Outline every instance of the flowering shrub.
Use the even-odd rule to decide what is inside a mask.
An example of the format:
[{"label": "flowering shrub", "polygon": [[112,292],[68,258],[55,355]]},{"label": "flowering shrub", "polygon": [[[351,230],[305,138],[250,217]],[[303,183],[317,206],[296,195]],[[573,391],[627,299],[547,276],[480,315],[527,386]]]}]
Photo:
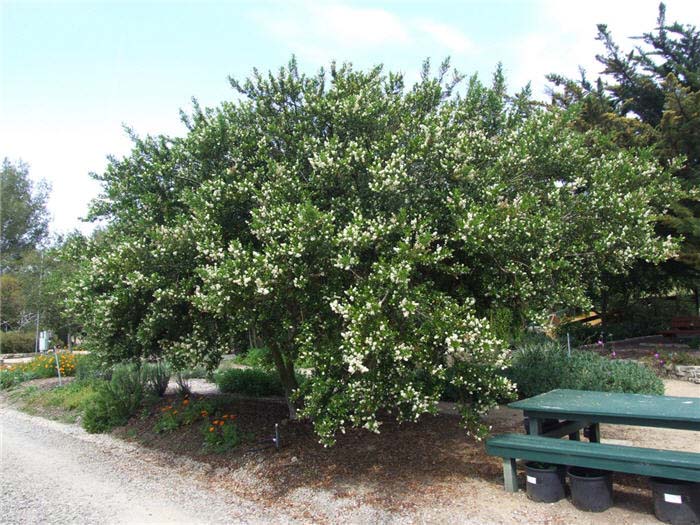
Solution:
[{"label": "flowering shrub", "polygon": [[235,423],[236,415],[225,414],[216,418],[212,417],[203,423],[202,428],[202,433],[204,437],[204,449],[213,452],[222,452],[237,447],[243,440],[243,436]]},{"label": "flowering shrub", "polygon": [[[36,357],[29,362],[23,365],[16,365],[23,367],[25,371],[37,377],[53,377],[58,376],[56,362],[55,354],[45,354]],[[62,376],[71,376],[75,374],[76,363],[78,358],[76,354],[65,352],[58,352],[58,369]]]},{"label": "flowering shrub", "polygon": [[[245,83],[232,82],[241,99],[207,111],[195,106],[186,137],[135,137],[132,155],[112,162],[100,178],[105,188],[91,213],[110,222],[103,235],[86,247],[72,298],[72,308],[88,334],[90,347],[113,360],[164,355],[176,368],[203,364],[212,370],[241,333],[252,328],[269,353],[287,397],[291,416],[309,416],[323,443],[332,444],[336,433],[351,426],[380,431],[379,413],[389,412],[402,421],[437,411],[437,402],[448,387],[457,391],[468,431],[484,435],[479,416],[515,389],[502,372],[508,363],[508,347],[496,334],[508,334],[502,325],[492,329],[488,312],[507,308],[515,314],[496,318],[544,320],[554,306],[590,308],[587,293],[597,275],[625,273],[639,258],[658,263],[676,252],[676,240],[656,237],[654,220],[680,192],[669,171],[657,165],[651,152],[614,150],[599,132],[578,133],[572,126],[572,113],[538,110],[524,95],[509,99],[499,70],[490,89],[474,79],[456,96],[460,75],[449,81],[447,64],[433,77],[427,64],[420,82],[406,90],[402,75],[333,65],[329,75],[302,76],[293,61],[276,75],[255,75]],[[298,384],[294,368],[300,358],[315,372],[303,386]]]},{"label": "flowering shrub", "polygon": [[199,400],[192,401],[189,396],[185,396],[179,403],[173,403],[161,408],[161,413],[154,427],[154,431],[159,432],[165,432],[174,430],[184,426],[190,425],[197,421],[204,419],[214,412],[213,404],[207,401]]},{"label": "flowering shrub", "polygon": [[41,378],[57,377],[59,370],[62,376],[71,376],[75,375],[76,365],[81,356],[68,352],[61,352],[57,354],[58,356],[58,368],[56,362],[56,356],[53,354],[40,355],[27,362],[0,367],[0,389],[5,389],[25,381]]},{"label": "flowering shrub", "polygon": [[665,351],[660,349],[656,349],[642,358],[642,362],[654,370],[660,375],[664,375],[667,373],[665,365],[679,365],[700,366],[700,356],[696,353],[692,353],[685,351]]}]

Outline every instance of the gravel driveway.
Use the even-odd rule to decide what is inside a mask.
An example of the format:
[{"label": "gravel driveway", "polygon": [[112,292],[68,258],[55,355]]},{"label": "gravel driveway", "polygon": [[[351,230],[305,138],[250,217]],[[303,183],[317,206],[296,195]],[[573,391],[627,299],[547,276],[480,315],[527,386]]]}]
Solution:
[{"label": "gravel driveway", "polygon": [[187,472],[178,472],[158,465],[149,452],[105,435],[90,435],[78,427],[30,416],[5,407],[0,407],[0,521],[4,524],[61,523],[263,523],[290,523],[289,518],[226,493],[220,493],[187,476]]}]

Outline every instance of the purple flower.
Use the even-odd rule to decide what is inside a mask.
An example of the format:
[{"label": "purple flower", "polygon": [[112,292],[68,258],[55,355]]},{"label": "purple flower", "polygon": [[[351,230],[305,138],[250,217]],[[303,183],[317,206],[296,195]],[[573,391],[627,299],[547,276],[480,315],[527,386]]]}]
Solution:
[{"label": "purple flower", "polygon": [[615,351],[612,352],[612,357],[616,357],[616,355],[617,355]]},{"label": "purple flower", "polygon": [[661,359],[659,362],[660,365],[663,365],[664,363],[663,359],[662,361]]},{"label": "purple flower", "polygon": [[658,352],[654,354],[654,357],[657,359],[659,359],[659,354]]},{"label": "purple flower", "polygon": [[604,344],[602,340],[598,340],[597,343],[597,345],[602,346]]}]

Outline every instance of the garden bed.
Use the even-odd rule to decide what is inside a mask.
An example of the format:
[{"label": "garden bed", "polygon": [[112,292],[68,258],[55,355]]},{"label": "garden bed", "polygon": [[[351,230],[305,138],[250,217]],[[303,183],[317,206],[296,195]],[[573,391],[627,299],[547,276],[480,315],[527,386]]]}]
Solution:
[{"label": "garden bed", "polygon": [[[468,439],[455,415],[424,416],[419,422],[399,425],[386,419],[379,436],[359,429],[340,435],[336,447],[321,447],[309,423],[285,423],[287,408],[280,400],[257,400],[209,391],[201,400],[215,400],[219,411],[236,415],[236,423],[247,438],[243,444],[224,453],[214,453],[203,449],[202,420],[170,432],[155,432],[154,428],[167,407],[180,408],[184,398],[173,393],[142,411],[125,426],[117,428],[113,434],[142,448],[144,454],[190,475],[224,494],[232,493],[271,508],[283,508],[309,522],[333,522],[341,515],[361,521],[425,522],[440,523],[455,520],[496,523],[512,522],[569,523],[586,518],[566,500],[546,505],[529,502],[522,491],[513,496],[503,493],[501,460],[485,454],[483,443]],[[599,518],[601,523],[626,523],[653,522],[651,511],[651,493],[643,477],[615,475],[616,506]],[[647,429],[632,427],[609,427],[602,425],[603,441],[642,446],[657,442],[668,448],[687,449],[700,446],[689,432],[664,429]],[[486,419],[494,434],[521,431],[522,413],[502,407],[491,412]],[[700,385],[666,380],[667,394],[700,396]],[[276,452],[271,440],[275,423],[281,423],[281,449]],[[29,382],[28,387],[48,388],[56,383],[56,378]],[[196,392],[206,382],[193,381],[194,394],[189,399],[192,404],[201,398]]]}]

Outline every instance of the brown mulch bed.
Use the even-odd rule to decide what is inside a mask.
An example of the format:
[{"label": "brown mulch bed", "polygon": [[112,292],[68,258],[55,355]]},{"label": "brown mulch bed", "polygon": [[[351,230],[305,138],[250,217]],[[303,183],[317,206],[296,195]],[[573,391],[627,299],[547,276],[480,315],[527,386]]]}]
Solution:
[{"label": "brown mulch bed", "polygon": [[[204,452],[200,421],[172,432],[156,433],[152,430],[163,407],[179,403],[180,397],[172,394],[116,432],[122,438],[135,441],[153,450],[187,457],[210,466],[212,471],[222,472],[233,481],[236,472],[253,473],[261,481],[252,488],[243,483],[233,487],[241,493],[259,500],[276,501],[300,488],[328,490],[338,497],[359,497],[363,502],[389,511],[406,510],[444,498],[458,486],[463,487],[470,480],[485,482],[500,492],[502,484],[502,460],[486,455],[483,443],[469,438],[455,415],[424,416],[416,423],[399,423],[385,418],[379,435],[363,430],[351,430],[339,435],[335,446],[326,448],[319,444],[311,424],[307,422],[288,422],[286,406],[279,402],[237,398],[225,395],[215,396],[222,412],[236,414],[239,429],[249,436],[247,442],[228,452],[216,454]],[[490,420],[493,434],[522,431],[521,416],[502,408],[507,417],[499,416]],[[615,479],[621,490],[637,493],[645,488],[643,479],[633,476],[620,476]],[[280,424],[281,448],[277,452],[272,443],[275,422]]]},{"label": "brown mulch bed", "polygon": [[[266,498],[280,498],[299,488],[328,488],[340,497],[354,493],[357,486],[372,487],[363,499],[368,503],[380,505],[388,510],[400,507],[405,509],[407,500],[415,504],[448,484],[471,478],[487,480],[497,486],[502,484],[501,459],[486,456],[483,443],[469,438],[459,423],[459,418],[451,415],[423,416],[419,422],[398,424],[387,417],[382,423],[380,435],[363,430],[351,430],[339,435],[335,447],[322,447],[309,422],[288,422],[286,405],[273,401],[243,399],[224,395],[214,396],[222,412],[236,414],[238,428],[248,436],[247,442],[232,451],[216,454],[203,451],[202,423],[198,422],[171,432],[156,433],[153,429],[163,407],[180,403],[180,397],[171,394],[115,432],[119,437],[135,441],[151,449],[187,457],[210,465],[212,469],[245,470],[252,466],[256,475],[262,479]],[[517,430],[511,420],[498,420],[492,430],[495,434]],[[275,449],[272,442],[275,422],[280,424],[280,451]],[[202,396],[193,396],[193,401]]]}]

